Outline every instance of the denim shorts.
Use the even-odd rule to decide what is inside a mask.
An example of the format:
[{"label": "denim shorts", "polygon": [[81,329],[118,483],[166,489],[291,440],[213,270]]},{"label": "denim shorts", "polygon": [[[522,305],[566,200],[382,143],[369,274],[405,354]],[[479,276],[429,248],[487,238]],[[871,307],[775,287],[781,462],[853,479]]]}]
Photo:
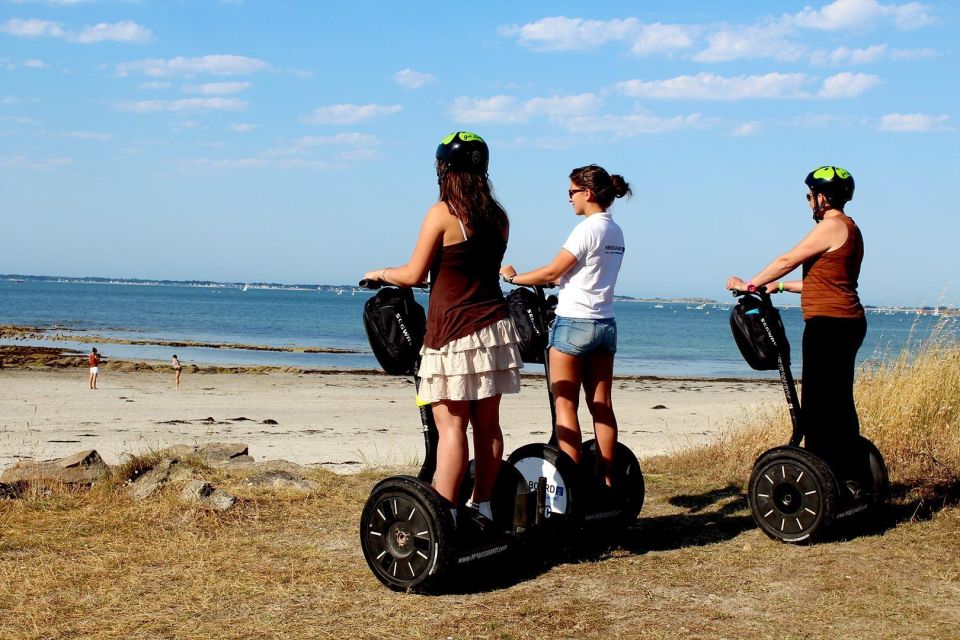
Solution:
[{"label": "denim shorts", "polygon": [[614,318],[598,319],[567,318],[558,316],[551,326],[548,346],[568,355],[582,357],[596,353],[615,354],[617,347],[617,326]]}]

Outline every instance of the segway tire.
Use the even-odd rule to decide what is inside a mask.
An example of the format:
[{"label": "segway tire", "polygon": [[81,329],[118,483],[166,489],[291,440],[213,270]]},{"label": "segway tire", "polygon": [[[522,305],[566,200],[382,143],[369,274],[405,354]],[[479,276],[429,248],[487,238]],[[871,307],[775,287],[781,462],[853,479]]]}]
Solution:
[{"label": "segway tire", "polygon": [[[631,450],[621,442],[617,442],[613,460],[612,476],[613,486],[611,496],[615,504],[599,504],[599,510],[606,509],[613,514],[613,518],[623,528],[635,523],[644,503],[645,495],[645,482],[639,462]],[[592,472],[596,467],[598,452],[596,440],[592,439],[582,444],[580,468],[589,477],[593,487],[599,487],[603,480],[592,476]],[[590,514],[598,510],[596,505],[584,504],[585,520],[589,525],[591,518]],[[609,522],[610,517],[601,519]]]},{"label": "segway tire", "polygon": [[360,524],[360,542],[364,557],[375,577],[386,586],[395,591],[426,590],[443,578],[455,554],[453,517],[443,500],[429,484],[411,476],[397,476],[384,479],[375,486],[364,506]]},{"label": "segway tire", "polygon": [[753,518],[764,533],[772,538],[786,543],[803,544],[815,541],[822,536],[832,522],[839,496],[834,476],[824,461],[803,449],[792,447],[778,447],[761,455],[754,465],[748,488],[748,498]]},{"label": "segway tire", "polygon": [[523,477],[528,490],[535,491],[540,477],[546,478],[546,503],[544,516],[547,523],[556,526],[569,525],[579,513],[578,465],[557,447],[547,444],[532,443],[522,446],[511,453],[507,460]]},{"label": "segway tire", "polygon": [[861,437],[861,446],[867,451],[870,475],[871,487],[871,502],[876,503],[885,501],[889,493],[889,477],[887,468],[882,455],[877,447],[868,439]]}]

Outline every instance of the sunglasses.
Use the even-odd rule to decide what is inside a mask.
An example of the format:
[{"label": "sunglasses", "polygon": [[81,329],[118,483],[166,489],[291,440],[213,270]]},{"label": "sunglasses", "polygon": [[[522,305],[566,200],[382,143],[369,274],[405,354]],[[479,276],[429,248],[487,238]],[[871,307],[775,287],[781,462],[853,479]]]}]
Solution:
[{"label": "sunglasses", "polygon": [[574,194],[586,191],[589,189],[580,188],[578,189],[572,189],[568,190],[568,197],[571,198]]},{"label": "sunglasses", "polygon": [[805,195],[806,199],[809,203],[812,199],[814,194],[808,193],[806,194]]}]

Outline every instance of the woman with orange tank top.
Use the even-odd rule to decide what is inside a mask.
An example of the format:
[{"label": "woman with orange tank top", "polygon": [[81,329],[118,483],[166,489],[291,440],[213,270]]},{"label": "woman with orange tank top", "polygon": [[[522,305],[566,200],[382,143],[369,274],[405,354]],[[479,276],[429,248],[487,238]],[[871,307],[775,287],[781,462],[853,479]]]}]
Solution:
[{"label": "woman with orange tank top", "polygon": [[[839,167],[823,166],[809,173],[805,181],[809,189],[806,197],[817,225],[799,244],[773,261],[747,282],[737,277],[730,277],[726,284],[727,289],[749,291],[765,285],[770,294],[787,291],[801,294],[802,313],[805,323],[802,346],[801,424],[805,434],[805,447],[826,461],[852,494],[858,495],[865,485],[869,471],[867,455],[860,444],[859,423],[853,396],[853,388],[856,356],[865,336],[867,323],[857,290],[864,249],[862,235],[856,223],[844,213],[844,206],[853,198],[854,182],[851,173]],[[802,280],[777,281],[802,264]]]}]

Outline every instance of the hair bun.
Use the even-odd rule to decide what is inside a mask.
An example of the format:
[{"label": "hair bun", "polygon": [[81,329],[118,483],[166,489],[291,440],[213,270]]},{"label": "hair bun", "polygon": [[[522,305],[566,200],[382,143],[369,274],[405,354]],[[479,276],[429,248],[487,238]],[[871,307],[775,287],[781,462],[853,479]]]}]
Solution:
[{"label": "hair bun", "polygon": [[622,176],[618,174],[610,175],[610,178],[614,192],[616,198],[620,198],[632,193],[629,185]]}]

